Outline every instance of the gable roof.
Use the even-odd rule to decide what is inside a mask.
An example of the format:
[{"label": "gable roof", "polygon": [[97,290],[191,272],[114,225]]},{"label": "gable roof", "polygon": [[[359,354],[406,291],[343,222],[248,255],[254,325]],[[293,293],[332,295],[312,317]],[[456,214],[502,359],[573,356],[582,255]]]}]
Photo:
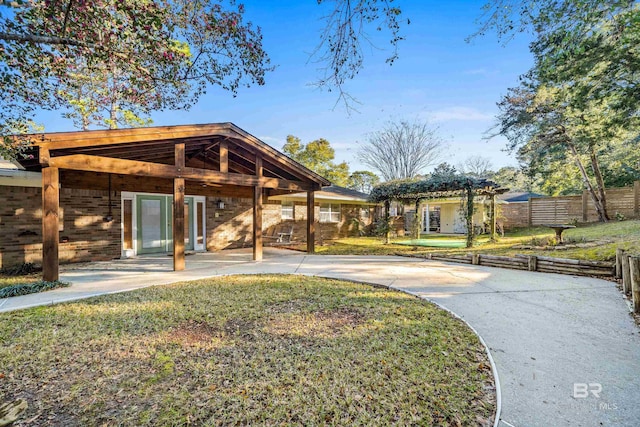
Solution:
[{"label": "gable roof", "polygon": [[[368,194],[355,190],[350,189],[331,184],[331,186],[325,187],[320,190],[315,192],[315,197],[316,201],[331,201],[355,204],[375,204],[368,201]],[[293,193],[293,194],[274,196],[269,198],[273,200],[306,200],[306,193]]]},{"label": "gable roof", "polygon": [[508,192],[497,196],[499,200],[509,203],[520,202],[526,202],[532,197],[545,197],[542,195],[537,193],[527,192]]},{"label": "gable roof", "polygon": [[19,161],[25,169],[35,171],[40,170],[40,154],[44,148],[52,156],[86,155],[163,164],[174,164],[174,144],[185,143],[186,166],[215,170],[219,165],[220,146],[222,142],[228,144],[229,160],[229,172],[249,175],[254,172],[256,167],[256,155],[263,158],[264,176],[288,180],[300,180],[311,181],[320,187],[331,185],[328,180],[285,155],[232,123],[221,123],[122,129],[48,133],[29,135],[34,144]]}]

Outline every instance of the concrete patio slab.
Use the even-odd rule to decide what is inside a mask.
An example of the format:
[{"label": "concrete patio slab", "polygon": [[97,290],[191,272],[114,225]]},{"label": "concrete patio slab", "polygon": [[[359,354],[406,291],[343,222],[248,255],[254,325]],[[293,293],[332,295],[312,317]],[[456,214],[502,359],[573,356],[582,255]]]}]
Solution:
[{"label": "concrete patio slab", "polygon": [[381,284],[429,299],[456,313],[475,328],[489,346],[497,367],[502,388],[502,407],[501,426],[640,426],[640,407],[637,403],[640,387],[640,333],[629,315],[627,305],[613,283],[593,278],[537,273],[387,256],[309,256],[304,253],[266,248],[264,262],[251,262],[251,250],[236,250],[193,255],[186,258],[187,271],[171,272],[171,258],[164,256],[67,266],[63,267],[61,278],[72,283],[72,287],[0,301],[0,312],[82,298],[112,292],[228,274],[278,273],[311,275]]}]

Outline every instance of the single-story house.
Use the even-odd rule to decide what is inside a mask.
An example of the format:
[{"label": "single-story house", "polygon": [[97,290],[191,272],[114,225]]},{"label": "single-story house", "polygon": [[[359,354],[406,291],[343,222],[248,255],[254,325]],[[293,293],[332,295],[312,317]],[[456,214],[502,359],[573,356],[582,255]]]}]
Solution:
[{"label": "single-story house", "polygon": [[34,144],[16,164],[0,164],[0,267],[29,262],[43,265],[45,279],[57,278],[57,263],[108,259],[158,253],[174,253],[174,269],[184,269],[184,251],[208,251],[253,245],[255,259],[262,259],[262,242],[269,243],[270,229],[285,221],[296,223],[293,238],[307,243],[307,250],[313,253],[316,240],[350,234],[356,219],[367,225],[371,223],[374,207],[366,202],[366,195],[337,187],[330,187],[330,182],[231,123],[52,133],[31,136]]}]

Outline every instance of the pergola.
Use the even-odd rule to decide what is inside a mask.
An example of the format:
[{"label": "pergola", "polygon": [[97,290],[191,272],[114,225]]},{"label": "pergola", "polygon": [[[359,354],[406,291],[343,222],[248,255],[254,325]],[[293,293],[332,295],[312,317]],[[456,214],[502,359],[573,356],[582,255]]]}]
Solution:
[{"label": "pergola", "polygon": [[[389,206],[390,200],[416,204],[416,218],[418,214],[418,206],[422,200],[431,200],[452,197],[466,197],[466,208],[465,216],[469,217],[473,216],[473,198],[477,195],[490,197],[490,230],[491,238],[495,239],[496,227],[496,195],[508,192],[509,188],[502,188],[494,182],[486,179],[458,175],[450,177],[432,177],[420,180],[399,180],[383,183],[375,187],[370,194],[369,200],[376,203],[385,202],[385,215],[388,219]],[[473,238],[473,230],[467,229],[468,240],[466,244],[471,245]]]},{"label": "pergola", "polygon": [[110,188],[121,191],[143,191],[173,194],[173,270],[185,269],[184,250],[184,200],[185,194],[253,198],[253,260],[262,260],[262,215],[263,197],[298,192],[307,192],[307,252],[314,253],[314,192],[331,183],[308,169],[231,123],[210,124],[39,134],[30,136],[33,145],[19,162],[28,170],[42,171],[43,279],[49,281],[58,280],[59,252],[58,214],[60,185],[78,188],[103,189]]}]

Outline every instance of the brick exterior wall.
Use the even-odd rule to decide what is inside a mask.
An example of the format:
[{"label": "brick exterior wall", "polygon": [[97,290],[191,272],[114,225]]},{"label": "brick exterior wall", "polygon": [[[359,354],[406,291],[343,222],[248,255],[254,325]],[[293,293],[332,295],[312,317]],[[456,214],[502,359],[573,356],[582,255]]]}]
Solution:
[{"label": "brick exterior wall", "polygon": [[[113,259],[120,257],[120,192],[112,192],[112,213],[114,221],[107,223],[102,220],[108,211],[108,192],[102,191],[61,188],[60,193],[60,238],[69,240],[65,243],[59,243],[60,263]],[[0,199],[4,202],[0,206],[0,268],[28,262],[40,265],[42,258],[42,205],[41,188],[0,186]]]},{"label": "brick exterior wall", "polygon": [[[59,245],[60,263],[106,260],[121,257],[121,196],[119,191],[112,192],[112,222],[107,223],[102,219],[108,214],[109,200],[108,191],[64,188],[60,189],[60,239],[68,241]],[[42,259],[41,188],[0,186],[0,198],[3,202],[0,208],[0,268],[27,262],[40,265]],[[210,251],[253,246],[252,229],[253,219],[251,198],[221,198],[225,203],[225,209],[217,209],[217,197],[206,197],[206,248]],[[341,204],[341,217],[338,223],[316,223],[316,239],[318,243],[336,238],[359,235],[359,228],[366,233],[370,232],[375,214],[375,207],[368,207],[370,214],[368,219],[360,218],[360,209],[368,206]],[[293,220],[281,220],[281,202],[264,200],[263,209],[263,229],[266,236],[293,226],[293,241],[306,242],[306,206],[304,202],[295,203]],[[320,216],[320,208],[317,202],[315,209],[316,222]],[[264,238],[265,245],[275,242],[275,239]]]}]

